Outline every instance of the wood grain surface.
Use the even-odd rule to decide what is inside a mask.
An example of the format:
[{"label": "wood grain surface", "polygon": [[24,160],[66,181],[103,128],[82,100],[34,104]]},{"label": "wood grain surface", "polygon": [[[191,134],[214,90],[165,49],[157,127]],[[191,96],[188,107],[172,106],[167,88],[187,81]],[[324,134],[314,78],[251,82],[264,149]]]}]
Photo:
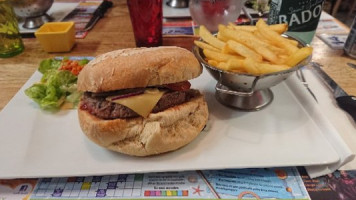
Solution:
[{"label": "wood grain surface", "polygon": [[[46,53],[41,47],[36,38],[24,38],[25,51],[21,54],[11,58],[0,59],[0,109],[1,111],[4,107],[35,71],[42,59],[58,56],[95,56],[110,51],[118,49],[135,47],[134,38],[128,11],[125,1],[113,1],[114,5],[98,23],[94,27],[84,39],[76,39],[76,43],[71,52],[63,53]],[[356,64],[356,61],[345,56],[342,51],[336,51],[331,49],[320,40],[316,38],[313,43],[314,51],[313,60],[319,63],[325,67],[325,71],[330,74],[341,87],[350,94],[356,95],[356,70],[351,68],[346,65],[348,61]],[[191,50],[196,37],[163,37],[163,45],[171,45],[180,46]]]},{"label": "wood grain surface", "polygon": [[339,85],[350,95],[356,96],[356,69],[353,68],[347,65],[347,63],[351,63],[356,64],[356,60],[352,59],[346,55],[343,50],[335,50],[330,48],[321,40],[317,37],[315,37],[312,44],[313,48],[314,48],[312,60],[322,65],[324,71]]}]

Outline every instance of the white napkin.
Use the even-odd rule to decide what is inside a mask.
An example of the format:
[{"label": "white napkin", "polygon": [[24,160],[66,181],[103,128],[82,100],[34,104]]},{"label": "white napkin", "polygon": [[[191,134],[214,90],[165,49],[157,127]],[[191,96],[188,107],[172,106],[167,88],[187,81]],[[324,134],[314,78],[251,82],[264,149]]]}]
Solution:
[{"label": "white napkin", "polygon": [[[356,150],[356,130],[355,126],[347,113],[343,111],[337,106],[333,96],[326,86],[309,70],[305,69],[303,71],[310,88],[313,92],[319,102],[317,104],[309,93],[305,98],[310,98],[315,105],[305,105],[306,109],[316,122],[324,125],[319,127],[325,137],[334,148],[334,149],[340,158],[338,162],[330,164],[309,166],[305,166],[306,169],[310,177],[313,178],[331,173],[341,168],[346,165],[350,166],[346,169],[356,169],[356,161],[353,161]],[[348,147],[355,147],[352,150]],[[308,94],[307,90],[304,91]]]},{"label": "white napkin", "polygon": [[[307,166],[306,169],[310,177],[313,178],[331,173],[337,170],[347,163],[353,160],[355,156],[355,155],[349,148],[345,143],[341,136],[337,134],[333,134],[334,132],[338,133],[337,131],[330,123],[320,122],[321,123],[326,125],[322,127],[319,128],[323,131],[325,137],[334,148],[340,157],[340,160],[337,162],[332,164],[313,166]],[[319,121],[323,120],[324,121],[328,119],[324,118],[317,118],[316,121],[321,120]]]}]

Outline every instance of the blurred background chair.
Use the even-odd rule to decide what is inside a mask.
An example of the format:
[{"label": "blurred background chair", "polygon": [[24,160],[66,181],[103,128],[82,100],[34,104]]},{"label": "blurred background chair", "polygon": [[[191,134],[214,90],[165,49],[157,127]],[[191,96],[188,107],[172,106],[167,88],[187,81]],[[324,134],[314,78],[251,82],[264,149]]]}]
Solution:
[{"label": "blurred background chair", "polygon": [[350,8],[348,15],[348,18],[353,18],[354,17],[353,12],[355,11],[356,7],[356,0],[353,0],[352,5]]},{"label": "blurred background chair", "polygon": [[342,1],[343,0],[332,0],[331,5],[331,15],[335,17],[339,9],[340,5]]},{"label": "blurred background chair", "polygon": [[342,22],[349,26],[351,26],[352,21],[355,16],[356,6],[356,0],[325,0],[324,5],[324,10],[334,17],[338,19]]}]

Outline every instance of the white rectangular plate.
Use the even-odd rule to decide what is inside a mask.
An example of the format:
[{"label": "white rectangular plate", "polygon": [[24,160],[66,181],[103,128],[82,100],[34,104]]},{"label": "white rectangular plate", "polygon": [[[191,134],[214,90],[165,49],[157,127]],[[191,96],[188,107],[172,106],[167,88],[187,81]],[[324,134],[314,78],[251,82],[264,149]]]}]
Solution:
[{"label": "white rectangular plate", "polygon": [[143,158],[127,156],[104,149],[89,141],[80,129],[75,110],[63,111],[56,113],[49,113],[42,110],[24,94],[24,90],[40,79],[42,74],[36,72],[23,87],[0,113],[0,178],[51,177],[89,175],[102,175],[122,173],[134,173],[204,169],[243,168],[251,168],[291,166],[307,166],[334,163],[341,159],[333,147],[328,141],[326,134],[337,135],[338,133],[332,129],[327,133],[320,127],[329,127],[324,120],[314,120],[319,117],[317,105],[294,76],[272,88],[274,95],[274,100],[268,107],[260,111],[252,112],[243,112],[226,107],[217,102],[214,95],[216,81],[205,71],[201,76],[191,81],[192,87],[201,90],[205,95],[209,106],[210,116],[207,130],[203,131],[193,142],[176,151],[156,156]]}]

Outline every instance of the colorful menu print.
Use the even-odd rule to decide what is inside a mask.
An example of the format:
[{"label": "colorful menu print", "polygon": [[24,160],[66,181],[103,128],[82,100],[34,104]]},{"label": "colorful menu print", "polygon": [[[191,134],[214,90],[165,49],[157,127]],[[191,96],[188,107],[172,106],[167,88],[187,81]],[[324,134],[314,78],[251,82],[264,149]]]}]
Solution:
[{"label": "colorful menu print", "polygon": [[195,171],[191,171],[187,172],[177,172],[155,173],[145,174],[143,184],[144,196],[149,197],[160,197],[183,198],[193,198],[197,199],[206,198],[214,198],[213,194],[211,193],[209,188],[199,174]]},{"label": "colorful menu print", "polygon": [[212,186],[221,197],[228,198],[236,198],[240,199],[244,198],[265,199],[309,199],[309,196],[307,192],[296,168],[263,168],[259,169],[249,169],[227,170],[222,170],[202,171]]},{"label": "colorful menu print", "polygon": [[[310,199],[307,190],[310,185],[304,174],[299,174],[297,168],[263,168],[261,169],[208,170],[204,171],[194,171],[135,174],[121,174],[102,176],[67,177],[53,178],[29,179],[0,180],[0,199],[68,199],[162,199],[239,199],[278,199],[289,200],[294,199],[305,200]],[[356,183],[351,170],[345,180],[351,180]],[[342,174],[347,174],[343,172],[339,174],[335,174],[336,179],[339,180]],[[312,192],[315,198],[318,194],[316,192]],[[343,181],[346,183],[352,182],[350,181]],[[312,179],[313,182],[319,179]],[[326,198],[322,200],[330,200]]]},{"label": "colorful menu print", "polygon": [[31,193],[34,189],[37,182],[37,179],[16,179],[12,180],[0,180],[0,200],[9,200],[13,199],[20,200],[26,200],[30,198]]},{"label": "colorful menu print", "polygon": [[210,192],[209,188],[204,181],[196,171],[192,171],[188,172],[173,172],[159,173],[137,174],[123,174],[107,176],[70,177],[68,178],[48,178],[40,179],[30,199],[94,199],[98,198],[105,199],[118,199],[145,198],[150,197],[154,198],[158,197],[163,198],[183,198],[206,199],[213,199],[214,195]]}]

